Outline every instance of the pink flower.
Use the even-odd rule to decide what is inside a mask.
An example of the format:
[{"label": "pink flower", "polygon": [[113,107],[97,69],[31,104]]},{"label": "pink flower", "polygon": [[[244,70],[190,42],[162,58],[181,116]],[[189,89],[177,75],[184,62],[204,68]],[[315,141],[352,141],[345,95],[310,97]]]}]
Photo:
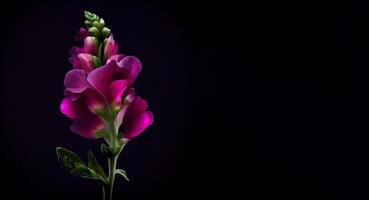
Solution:
[{"label": "pink flower", "polygon": [[148,106],[147,102],[137,95],[129,105],[124,115],[122,123],[125,131],[124,134],[124,138],[128,139],[129,140],[137,136],[141,133],[149,126],[153,123],[153,116],[152,112],[148,111],[147,110]]},{"label": "pink flower", "polygon": [[[89,54],[91,56],[91,60],[92,60],[92,56],[98,56],[98,42],[96,38],[91,36],[89,36],[84,38],[84,46],[80,48],[75,46],[71,48],[70,52],[71,56],[69,59],[69,61],[73,66],[73,68],[78,69],[88,68],[85,66],[86,62],[86,59],[90,59],[88,57]],[[84,54],[84,56],[79,56],[80,54]]]},{"label": "pink flower", "polygon": [[79,31],[74,37],[77,41],[82,41],[88,36],[90,36],[90,34],[86,29],[81,27]]},{"label": "pink flower", "polygon": [[104,60],[105,60],[118,53],[118,44],[114,41],[113,36],[113,34],[111,34],[109,38],[107,40],[104,50]]},{"label": "pink flower", "polygon": [[118,127],[122,124],[124,129],[124,137],[119,142],[124,143],[130,140],[142,133],[145,129],[153,123],[153,115],[151,111],[147,111],[148,106],[147,102],[140,97],[139,96],[135,96],[135,92],[133,88],[131,88],[128,94],[124,100],[123,106],[121,110],[118,114],[114,124]]},{"label": "pink flower", "polygon": [[[75,123],[70,127],[73,132],[89,138],[97,138],[99,132],[109,132],[109,126],[110,120],[114,122],[116,131],[122,124],[124,132],[124,138],[129,140],[137,136],[149,126],[153,121],[153,116],[150,111],[146,111],[148,106],[146,101],[134,95],[134,88],[129,89],[133,84],[141,69],[141,62],[135,56],[116,55],[118,48],[114,41],[112,36],[110,36],[105,47],[105,55],[108,59],[105,65],[96,68],[94,61],[96,59],[97,43],[95,37],[87,36],[84,40],[84,46],[80,48],[76,47],[72,49],[70,60],[74,69],[70,70],[65,76],[64,83],[65,88],[64,95],[67,97],[62,101],[60,110]],[[110,113],[108,117],[106,113]]]}]

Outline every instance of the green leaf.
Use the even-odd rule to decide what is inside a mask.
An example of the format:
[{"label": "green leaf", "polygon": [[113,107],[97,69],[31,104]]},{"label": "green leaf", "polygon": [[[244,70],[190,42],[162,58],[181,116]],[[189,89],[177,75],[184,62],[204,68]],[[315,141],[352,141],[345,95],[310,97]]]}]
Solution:
[{"label": "green leaf", "polygon": [[56,150],[58,160],[62,167],[66,169],[72,173],[73,175],[89,179],[100,180],[106,183],[106,179],[92,169],[86,166],[82,159],[77,155],[71,151],[61,147],[57,147]]},{"label": "green leaf", "polygon": [[78,165],[84,165],[84,163],[80,157],[74,153],[73,152],[61,147],[57,147],[56,150],[58,160],[61,165],[66,168],[69,169],[75,168]]},{"label": "green leaf", "polygon": [[129,179],[125,171],[126,170],[120,169],[116,169],[115,172],[115,174],[118,174],[122,176],[129,182]]},{"label": "green leaf", "polygon": [[93,58],[94,67],[97,68],[101,66],[101,63],[99,58],[95,56],[92,56]]},{"label": "green leaf", "polygon": [[76,176],[88,179],[99,180],[105,182],[105,181],[101,176],[91,169],[87,167],[87,166],[83,164],[84,165],[78,165],[74,168],[70,170],[71,173]]},{"label": "green leaf", "polygon": [[88,168],[92,169],[95,172],[103,178],[105,182],[107,179],[106,175],[104,171],[104,170],[98,162],[94,156],[91,150],[88,153]]}]

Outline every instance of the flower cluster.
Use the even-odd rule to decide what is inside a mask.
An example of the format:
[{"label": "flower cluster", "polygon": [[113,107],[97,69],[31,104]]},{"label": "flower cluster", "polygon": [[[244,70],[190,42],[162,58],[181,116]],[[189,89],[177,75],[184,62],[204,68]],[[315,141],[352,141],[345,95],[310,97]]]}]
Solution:
[{"label": "flower cluster", "polygon": [[[73,47],[70,52],[71,56],[69,60],[73,68],[66,73],[64,81],[65,90],[64,92],[65,98],[61,101],[60,111],[73,121],[71,128],[73,132],[88,138],[103,138],[109,143],[124,143],[137,136],[153,123],[153,114],[147,110],[148,106],[147,102],[140,97],[135,95],[135,91],[132,86],[141,70],[142,66],[140,61],[137,57],[122,54],[118,54],[118,45],[114,40],[113,35],[105,25],[104,20],[96,15],[85,11],[86,22],[85,20],[86,29],[82,27],[75,38],[79,41],[83,43],[83,47]],[[118,133],[123,129],[123,134]]]}]

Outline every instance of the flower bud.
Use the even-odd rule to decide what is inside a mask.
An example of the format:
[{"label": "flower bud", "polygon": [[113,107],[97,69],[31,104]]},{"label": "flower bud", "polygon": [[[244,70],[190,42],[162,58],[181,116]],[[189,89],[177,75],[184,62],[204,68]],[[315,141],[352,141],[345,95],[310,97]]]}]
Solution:
[{"label": "flower bud", "polygon": [[91,23],[94,21],[99,21],[100,19],[96,14],[86,11],[85,10],[84,15],[88,22],[89,21]]},{"label": "flower bud", "polygon": [[108,38],[110,34],[110,29],[106,27],[104,27],[101,31],[101,33],[103,37],[104,38]]},{"label": "flower bud", "polygon": [[118,45],[114,40],[113,35],[111,34],[108,39],[104,48],[104,61],[105,61],[112,56],[117,54],[118,50]]},{"label": "flower bud", "polygon": [[91,33],[92,37],[93,36],[97,38],[99,38],[100,34],[99,30],[95,27],[91,27],[91,29],[90,27],[88,31]]},{"label": "flower bud", "polygon": [[96,15],[96,14],[92,14],[93,21],[101,19]]},{"label": "flower bud", "polygon": [[98,21],[94,21],[92,24],[92,25],[100,30],[104,27],[104,26],[99,23]]},{"label": "flower bud", "polygon": [[105,22],[102,17],[99,22],[103,27],[105,26]]},{"label": "flower bud", "polygon": [[88,11],[84,11],[84,15],[86,16],[90,16],[92,13]]},{"label": "flower bud", "polygon": [[97,68],[101,66],[101,64],[100,59],[98,57],[94,56],[91,58],[93,59],[93,63],[96,69]]},{"label": "flower bud", "polygon": [[88,72],[92,71],[95,67],[94,68],[95,64],[93,56],[94,57],[96,57],[89,54],[85,53],[82,53],[78,54],[79,63],[80,65],[79,67],[84,70]]},{"label": "flower bud", "polygon": [[91,13],[90,13],[86,11],[85,14],[85,18],[89,21],[93,21],[93,17],[92,17]]},{"label": "flower bud", "polygon": [[86,20],[84,21],[86,22],[84,22],[86,26],[86,27],[90,28],[92,24],[91,23],[90,21]]},{"label": "flower bud", "polygon": [[85,38],[84,43],[83,52],[86,53],[93,55],[98,55],[98,45],[99,47],[98,41],[95,37],[91,36],[89,36]]}]

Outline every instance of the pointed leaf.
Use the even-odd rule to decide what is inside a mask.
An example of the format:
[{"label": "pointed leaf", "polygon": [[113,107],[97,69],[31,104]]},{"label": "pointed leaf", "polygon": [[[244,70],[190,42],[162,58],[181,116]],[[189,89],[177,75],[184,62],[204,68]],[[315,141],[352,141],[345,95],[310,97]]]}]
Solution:
[{"label": "pointed leaf", "polygon": [[61,147],[57,147],[56,150],[57,155],[59,163],[64,167],[68,169],[74,168],[77,164],[81,164],[84,165],[84,163],[80,157],[71,151]]},{"label": "pointed leaf", "polygon": [[126,170],[121,169],[117,169],[116,168],[115,173],[120,175],[123,176],[129,183],[129,179],[125,171]]},{"label": "pointed leaf", "polygon": [[97,180],[101,180],[100,176],[97,174],[91,169],[84,165],[78,165],[70,171],[73,175],[84,178],[89,179]]},{"label": "pointed leaf", "polygon": [[105,182],[107,178],[103,168],[101,166],[96,159],[93,154],[91,150],[88,153],[88,168],[92,169],[94,171],[104,179]]},{"label": "pointed leaf", "polygon": [[73,175],[89,179],[100,180],[104,182],[106,182],[106,180],[100,175],[92,169],[91,169],[85,165],[85,164],[80,157],[71,151],[61,147],[57,147],[56,150],[58,160],[62,167],[63,167],[72,173]]}]

